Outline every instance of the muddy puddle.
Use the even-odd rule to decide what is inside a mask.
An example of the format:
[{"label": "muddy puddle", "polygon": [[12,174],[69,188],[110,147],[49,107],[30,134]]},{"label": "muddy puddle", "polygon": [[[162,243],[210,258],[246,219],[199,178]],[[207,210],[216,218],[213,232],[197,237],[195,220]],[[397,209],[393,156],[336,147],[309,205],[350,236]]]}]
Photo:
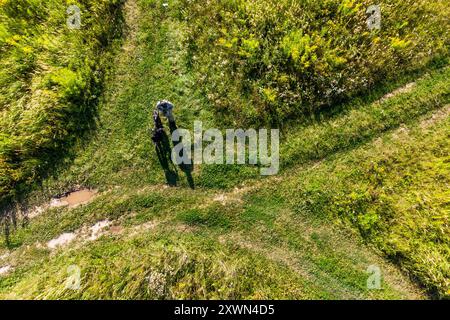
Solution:
[{"label": "muddy puddle", "polygon": [[93,199],[97,192],[96,190],[86,189],[82,189],[84,190],[75,191],[70,193],[63,197],[54,199],[52,201],[51,206],[55,207],[62,206],[68,206],[72,207],[89,202],[92,198]]},{"label": "muddy puddle", "polygon": [[50,203],[46,204],[30,209],[27,213],[28,218],[32,219],[38,216],[46,210],[50,208],[61,207],[75,207],[79,205],[88,203],[95,197],[98,191],[91,189],[81,189],[81,190],[70,192],[62,196],[51,199]]}]

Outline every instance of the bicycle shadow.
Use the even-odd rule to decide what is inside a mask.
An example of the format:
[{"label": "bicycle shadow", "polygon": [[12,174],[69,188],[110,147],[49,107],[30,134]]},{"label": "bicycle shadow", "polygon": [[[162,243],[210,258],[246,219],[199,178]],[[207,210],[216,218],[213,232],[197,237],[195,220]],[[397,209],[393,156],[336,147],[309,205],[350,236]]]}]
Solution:
[{"label": "bicycle shadow", "polygon": [[171,157],[171,146],[167,135],[163,130],[161,133],[161,140],[155,143],[155,147],[158,159],[160,164],[164,171],[165,176],[168,186],[177,186],[179,178],[176,168],[172,162]]},{"label": "bicycle shadow", "polygon": [[[172,148],[169,138],[165,131],[161,131],[161,138],[156,144],[155,142],[155,147],[160,164],[164,171],[166,180],[169,186],[177,186],[179,179],[178,171],[177,166],[173,163],[171,158]],[[188,184],[191,189],[195,189],[195,185],[194,180],[192,174],[193,168],[192,159],[188,159],[190,164],[182,164],[178,165],[178,168],[185,174]],[[177,130],[177,126],[175,122],[169,122],[169,126],[170,134]],[[182,142],[180,139],[180,143]]]}]

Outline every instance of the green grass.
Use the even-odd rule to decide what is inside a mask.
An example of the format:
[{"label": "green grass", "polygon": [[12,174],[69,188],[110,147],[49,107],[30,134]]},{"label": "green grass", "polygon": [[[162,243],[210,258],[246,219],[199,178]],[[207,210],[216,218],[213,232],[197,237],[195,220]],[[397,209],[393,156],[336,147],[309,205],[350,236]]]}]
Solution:
[{"label": "green grass", "polygon": [[[94,206],[101,206],[103,200],[99,198],[87,206],[74,209],[56,218],[53,212],[47,212],[32,222],[31,229],[22,229],[21,236],[23,242],[7,260],[17,268],[10,276],[0,280],[0,297],[5,298],[147,298],[155,299],[172,298],[230,298],[234,299],[251,298],[262,299],[267,298],[324,299],[351,298],[403,298],[420,296],[415,288],[391,266],[356,242],[353,236],[321,223],[318,229],[307,219],[290,219],[291,212],[279,212],[276,225],[272,227],[261,221],[254,221],[253,232],[248,232],[249,228],[243,207],[259,206],[257,199],[235,206],[216,204],[210,204],[203,208],[191,209],[188,214],[174,215],[173,212],[183,212],[182,208],[175,208],[169,203],[165,203],[163,212],[146,216],[146,221],[154,221],[155,227],[135,233],[132,228],[141,225],[141,217],[132,214],[136,211],[142,214],[143,196],[131,196],[124,206],[123,195],[109,194],[107,198],[111,206],[123,212],[115,223],[129,231],[105,236],[94,242],[77,245],[52,253],[46,248],[33,245],[36,240],[42,243],[63,232],[72,231],[82,226],[73,218],[78,217],[86,226],[106,217],[92,215]],[[382,290],[369,291],[366,287],[366,267],[372,264],[382,265],[385,272]],[[67,273],[67,268],[71,265],[78,265],[82,270],[82,291],[64,290]],[[158,283],[163,289],[148,284],[150,275],[166,279]],[[212,212],[222,211],[220,224]],[[336,250],[336,242],[346,244]],[[314,228],[314,235],[308,235],[311,231],[304,228]],[[185,205],[182,199],[177,199],[178,205]],[[199,203],[206,203],[205,199],[197,199]],[[83,216],[83,212],[91,212],[90,216]],[[223,223],[224,216],[228,218],[228,224]],[[60,223],[52,224],[57,219]]]},{"label": "green grass", "polygon": [[449,156],[448,132],[449,124],[449,110],[447,105],[441,112],[441,119],[433,126],[423,129],[419,126],[411,129],[400,129],[393,134],[348,153],[337,153],[315,167],[300,174],[298,178],[289,183],[288,190],[296,190],[291,195],[285,194],[286,198],[292,198],[292,204],[297,212],[304,212],[324,218],[339,218],[356,227],[363,238],[372,243],[427,288],[434,295],[438,297],[448,296],[449,284],[449,221],[448,186],[449,168],[448,164]]},{"label": "green grass", "polygon": [[[123,47],[113,62],[115,68],[108,76],[99,106],[96,132],[75,146],[64,162],[29,198],[29,205],[39,204],[78,185],[100,189],[99,195],[90,203],[76,208],[51,208],[11,234],[9,244],[0,240],[0,256],[9,250],[11,255],[0,261],[0,266],[11,265],[14,271],[0,278],[0,298],[187,299],[377,299],[446,298],[449,293],[448,177],[449,173],[449,70],[446,60],[382,84],[369,94],[316,113],[310,119],[285,123],[280,151],[282,167],[279,176],[261,178],[257,166],[195,166],[193,173],[196,189],[190,189],[184,172],[178,169],[177,187],[169,187],[150,140],[151,114],[155,101],[165,97],[175,103],[178,126],[191,128],[194,120],[204,120],[204,127],[221,124],[214,117],[213,108],[204,97],[191,70],[186,67],[185,37],[187,25],[180,22],[176,7],[164,9],[159,1],[127,1],[125,8],[127,29]],[[64,233],[82,230],[106,218],[121,232],[109,232],[95,241],[77,241],[52,253],[44,244]],[[66,290],[64,286],[69,265],[79,265],[82,275],[81,290]],[[378,266],[382,272],[382,289],[373,291],[367,288],[369,266]],[[414,80],[416,86],[380,101],[383,95]]]},{"label": "green grass", "polygon": [[[12,1],[6,0],[0,2],[0,56],[1,62],[0,79],[0,206],[2,211],[13,202],[20,202],[32,186],[37,184],[47,172],[59,164],[62,156],[81,137],[85,136],[92,128],[99,97],[102,93],[102,87],[105,73],[110,65],[109,61],[121,35],[122,16],[121,1],[114,0],[102,1],[78,1],[77,4],[82,14],[80,29],[70,29],[67,25],[68,16],[66,12],[72,1],[50,1],[22,0]],[[0,217],[1,222],[9,218],[3,212]]]},{"label": "green grass", "polygon": [[[276,297],[305,298],[314,296],[314,292],[307,284],[296,289],[289,284],[293,281],[302,283],[297,275],[280,264],[268,261],[259,255],[222,246],[208,238],[192,235],[179,236],[173,233],[143,235],[130,239],[117,238],[103,239],[92,245],[75,252],[67,252],[57,256],[44,258],[39,264],[30,266],[23,273],[24,278],[14,283],[14,280],[2,287],[2,292],[8,292],[12,285],[14,290],[3,297],[40,298],[53,299],[57,298],[108,299],[118,298],[123,299],[232,299]],[[80,291],[64,290],[67,263],[81,266],[83,275],[83,287]],[[31,276],[35,271],[54,276],[37,278]]]},{"label": "green grass", "polygon": [[[335,152],[353,148],[386,131],[412,121],[419,116],[429,113],[445,104],[449,99],[450,68],[442,67],[425,74],[417,80],[414,90],[399,95],[381,102],[374,98],[383,96],[382,91],[376,92],[371,96],[355,99],[341,107],[342,112],[336,115],[319,114],[319,120],[310,120],[300,125],[289,125],[282,135],[281,155],[281,169],[285,170],[292,166],[319,160]],[[144,113],[137,124],[122,123],[125,119],[120,115],[112,116],[109,108],[102,109],[106,118],[98,134],[87,148],[79,153],[70,170],[63,169],[63,175],[58,177],[58,183],[63,183],[61,191],[74,181],[80,184],[104,187],[124,184],[136,186],[143,186],[154,183],[165,183],[165,178],[149,140],[150,114],[150,107],[143,106],[129,117],[134,117],[135,113]],[[195,185],[202,188],[229,189],[250,179],[260,179],[258,166],[200,165],[193,172]],[[189,120],[179,119],[180,127],[191,128],[195,113]],[[154,101],[144,96],[127,95],[122,100],[139,99],[143,101]],[[134,127],[135,131],[125,134],[121,131],[110,129],[116,127]],[[187,186],[186,178],[179,171],[180,186]],[[183,102],[178,105],[183,109],[185,105]],[[106,106],[112,105],[113,101]],[[191,107],[188,103],[187,108]]]},{"label": "green grass", "polygon": [[448,55],[448,27],[448,7],[443,0],[430,2],[425,0],[403,0],[377,1],[381,11],[381,28],[377,30],[368,30],[366,10],[375,3],[366,0],[324,1],[254,0],[224,1],[202,1],[180,0],[180,17],[188,24],[188,42],[190,64],[217,114],[230,125],[282,125],[291,119],[300,119],[325,105],[333,106],[338,102],[368,92],[384,79],[396,79],[407,70],[417,69],[437,57]]},{"label": "green grass", "polygon": [[[56,298],[214,298],[395,298],[418,297],[412,294],[418,290],[391,265],[383,261],[358,241],[358,237],[344,225],[335,225],[336,217],[360,227],[365,227],[364,219],[353,220],[354,216],[371,215],[370,207],[378,207],[378,202],[362,197],[366,204],[362,205],[355,193],[365,193],[355,183],[367,187],[379,187],[371,170],[373,164],[381,162],[398,177],[395,165],[402,166],[401,159],[408,160],[405,154],[415,150],[436,150],[448,137],[448,119],[443,118],[443,114],[432,122],[423,121],[411,127],[409,133],[393,132],[352,151],[333,155],[318,165],[309,165],[287,172],[274,184],[270,181],[241,193],[231,192],[224,194],[229,202],[222,204],[210,199],[215,195],[208,191],[173,188],[162,190],[149,187],[138,192],[127,189],[109,191],[88,205],[71,210],[59,209],[47,212],[32,222],[30,228],[20,229],[15,236],[22,239],[17,254],[9,258],[18,268],[3,285],[4,297],[23,297]],[[409,217],[399,210],[398,215],[407,220],[396,224],[396,219],[383,220],[370,227],[376,236],[362,232],[365,237],[390,256],[388,249],[404,257],[399,263],[406,271],[417,276],[426,269],[424,284],[436,274],[444,275],[443,280],[428,282],[428,288],[436,288],[438,283],[445,286],[445,263],[430,269],[429,261],[445,261],[445,249],[448,243],[444,235],[432,246],[419,237],[401,236],[407,226],[419,222],[417,212],[411,212]],[[140,226],[145,220],[160,223],[150,233],[146,231],[130,236],[105,236],[96,242],[51,254],[47,249],[25,249],[36,241],[45,242],[64,232],[72,231],[106,218],[114,219],[124,227]],[[204,254],[200,264],[203,273],[197,274],[197,269],[188,269],[185,276],[165,283],[165,294],[159,295],[142,288],[150,269],[165,274],[160,268],[168,262],[148,260],[147,255],[158,256],[170,249],[160,249],[160,241],[170,248],[172,244],[188,251],[187,256],[196,259],[198,254]],[[245,287],[239,287],[221,295],[216,287],[210,288],[204,282],[200,287],[201,294],[193,289],[204,275],[209,274],[205,281],[212,281],[218,268],[236,268],[236,262],[244,271],[235,279]],[[62,290],[68,262],[82,266],[84,286],[82,291]],[[383,289],[372,291],[366,288],[366,268],[371,265],[379,265],[383,272]],[[401,249],[411,241],[418,241],[435,251],[435,257],[427,257],[426,263],[419,257],[425,253],[418,247],[416,252]],[[437,217],[423,217],[418,226],[427,224],[431,227]],[[227,278],[220,275],[217,286],[226,286]],[[414,163],[419,164],[428,156],[413,157]],[[391,237],[403,239],[399,246],[390,241]],[[269,281],[262,283],[259,278],[262,272]],[[178,290],[179,286],[190,288],[188,293]],[[44,273],[36,274],[31,271],[44,268]],[[213,247],[197,246],[205,241]],[[439,172],[440,177],[449,177],[446,173]],[[111,259],[118,262],[111,268]],[[217,255],[231,258],[225,261]],[[430,234],[438,237],[438,231]],[[366,210],[357,213],[361,207]],[[432,201],[429,206],[438,204]]]}]

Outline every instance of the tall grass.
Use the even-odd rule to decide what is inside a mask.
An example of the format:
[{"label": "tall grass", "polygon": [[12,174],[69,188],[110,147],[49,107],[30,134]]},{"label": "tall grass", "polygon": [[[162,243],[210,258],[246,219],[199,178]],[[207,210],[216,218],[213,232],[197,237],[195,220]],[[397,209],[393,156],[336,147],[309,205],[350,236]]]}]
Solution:
[{"label": "tall grass", "polygon": [[[108,48],[114,39],[120,34],[121,8],[122,0],[90,0],[70,1],[50,0],[46,1],[34,0],[1,0],[0,5],[0,59],[1,63],[0,78],[0,207],[4,207],[20,197],[21,193],[38,180],[46,170],[55,164],[62,150],[73,143],[82,132],[86,132],[92,124],[96,104],[101,92],[101,85],[109,54]],[[68,16],[67,9],[71,5],[78,5],[81,13],[81,25],[79,29],[69,28],[67,22]]]},{"label": "tall grass", "polygon": [[373,2],[368,0],[322,0],[318,1],[306,0],[299,1],[287,0],[211,0],[201,1],[181,0],[180,18],[188,22],[188,40],[190,65],[197,71],[199,80],[205,89],[205,93],[216,109],[229,123],[282,124],[285,120],[298,118],[325,105],[329,105],[370,89],[381,80],[395,78],[404,71],[419,68],[434,58],[447,55],[449,42],[448,3],[444,1],[411,0],[377,1],[381,8],[381,29],[368,30],[366,11]]}]

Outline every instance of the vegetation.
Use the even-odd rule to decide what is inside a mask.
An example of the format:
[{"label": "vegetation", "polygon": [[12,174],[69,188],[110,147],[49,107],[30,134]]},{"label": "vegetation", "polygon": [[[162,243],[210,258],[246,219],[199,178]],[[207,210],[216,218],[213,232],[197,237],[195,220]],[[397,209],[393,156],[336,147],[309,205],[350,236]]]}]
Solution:
[{"label": "vegetation", "polygon": [[[339,218],[359,227],[361,234],[401,265],[405,271],[419,277],[428,288],[444,297],[448,289],[448,217],[444,214],[449,168],[441,164],[448,156],[448,114],[448,107],[415,124],[387,134],[353,151],[337,153],[321,162],[289,170],[279,177],[270,178],[262,183],[224,192],[153,186],[138,189],[126,187],[105,191],[90,204],[73,209],[59,208],[50,210],[34,219],[28,228],[21,228],[12,236],[12,243],[16,250],[6,259],[18,269],[0,285],[1,297],[44,298],[281,298],[418,298],[421,293],[393,268],[357,241],[357,236],[346,227],[346,223],[334,224]],[[96,242],[87,242],[81,238],[73,244],[54,252],[45,247],[45,243],[63,233],[82,229],[104,219],[113,220],[114,227]],[[69,264],[80,266],[83,275],[82,290],[64,289]],[[368,290],[366,269],[371,265],[379,266],[383,273],[382,290]],[[420,169],[410,181],[397,174],[399,168],[416,168],[436,164],[433,175],[425,177]],[[417,187],[439,179],[438,191],[418,192]],[[438,197],[426,199],[417,207],[417,194]],[[440,150],[429,163],[428,153],[420,154],[423,147],[431,153]],[[398,197],[405,197],[405,202],[399,202]]]},{"label": "vegetation", "polygon": [[0,4],[0,57],[2,65],[0,72],[0,199],[1,206],[19,199],[22,192],[38,180],[55,162],[62,150],[73,144],[78,137],[92,126],[98,99],[101,94],[101,85],[108,59],[107,49],[113,39],[120,34],[120,0],[76,1],[82,13],[80,29],[69,29],[67,22],[69,17],[66,12],[68,7],[76,2],[71,1],[3,0]]},{"label": "vegetation", "polygon": [[[99,193],[90,203],[76,207],[47,207],[4,240],[0,239],[0,267],[9,266],[10,270],[0,277],[0,298],[77,299],[396,299],[449,298],[450,293],[449,160],[450,70],[448,66],[448,28],[442,28],[447,9],[443,1],[382,2],[384,27],[379,31],[367,32],[365,25],[365,1],[203,1],[173,1],[166,7],[158,0],[127,0],[123,8],[104,0],[98,4],[114,6],[114,22],[119,23],[122,9],[126,16],[123,48],[113,57],[107,48],[94,57],[98,63],[93,70],[107,70],[108,63],[114,65],[103,81],[91,83],[99,99],[85,104],[66,104],[86,111],[98,104],[98,113],[83,113],[95,130],[77,140],[77,128],[60,139],[51,153],[35,153],[53,161],[53,152],[67,145],[62,161],[22,203],[32,212],[55,196],[82,186],[98,189]],[[196,165],[190,173],[196,186],[190,188],[187,172],[176,166],[173,178],[162,169],[149,136],[153,103],[163,98],[174,102],[177,126],[190,129],[195,120],[223,129],[231,125],[279,123],[283,133],[280,147],[281,171],[276,177],[260,178],[258,166]],[[67,289],[68,268],[73,265],[81,269],[81,290]],[[367,286],[368,270],[374,266],[381,269],[381,290],[372,290]],[[2,121],[8,120],[14,109],[19,120],[27,112],[19,108],[20,100],[10,96]],[[48,248],[47,243],[67,233],[74,233],[74,240],[56,249]],[[89,230],[100,221],[109,225],[93,240]],[[314,89],[324,93],[334,84],[338,87],[327,96],[314,94]],[[79,115],[64,118],[69,129]],[[204,10],[215,13],[205,20]],[[295,47],[303,54],[294,59]],[[60,95],[59,85],[49,88]],[[286,74],[286,85],[277,79]],[[226,65],[214,66],[219,61],[228,61]],[[316,48],[299,50],[305,44]],[[59,59],[52,67],[64,66]],[[10,84],[0,90],[14,90]],[[28,176],[32,184],[38,176]],[[52,106],[58,111],[58,98]],[[347,59],[339,66],[339,57]]]},{"label": "vegetation", "polygon": [[404,126],[388,137],[376,141],[368,146],[345,155],[340,153],[330,161],[307,175],[302,175],[305,182],[295,182],[290,185],[297,196],[293,203],[298,209],[327,217],[339,217],[355,226],[364,239],[373,243],[391,259],[399,264],[426,287],[434,296],[441,297],[448,296],[450,287],[449,277],[450,271],[448,262],[450,257],[449,194],[448,186],[450,175],[448,134],[450,109],[448,105],[430,119],[421,122],[418,127],[409,128]]},{"label": "vegetation", "polygon": [[369,31],[366,12],[373,1],[358,1],[350,0],[302,1],[282,0],[194,1],[186,0],[181,3],[181,15],[188,23],[188,44],[190,51],[191,64],[198,73],[206,94],[217,112],[226,118],[229,123],[260,125],[269,123],[281,125],[287,120],[297,119],[301,115],[310,113],[325,105],[329,105],[369,90],[382,79],[391,79],[400,73],[423,65],[431,59],[447,54],[449,37],[448,30],[448,6],[445,0],[434,1],[414,0],[378,1],[382,12],[382,29]]}]

